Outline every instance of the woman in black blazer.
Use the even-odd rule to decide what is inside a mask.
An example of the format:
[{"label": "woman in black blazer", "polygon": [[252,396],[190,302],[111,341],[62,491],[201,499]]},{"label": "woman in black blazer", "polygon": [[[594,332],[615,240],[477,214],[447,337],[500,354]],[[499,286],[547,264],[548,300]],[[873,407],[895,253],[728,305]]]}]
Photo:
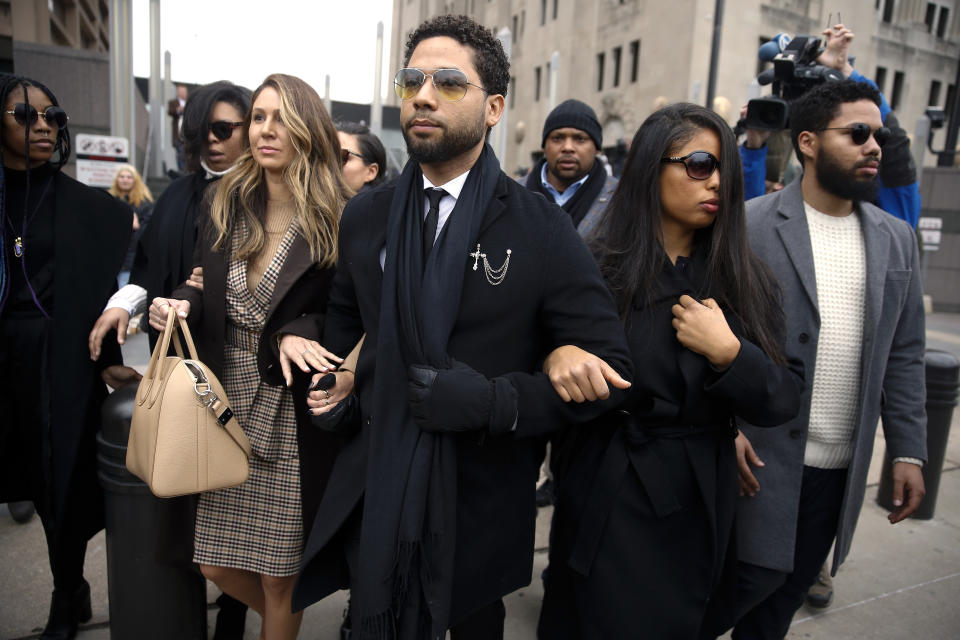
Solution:
[{"label": "woman in black blazer", "polygon": [[[184,284],[169,298],[154,298],[150,308],[150,324],[159,330],[165,325],[167,306],[173,306],[196,327],[200,355],[223,384],[235,414],[251,442],[250,477],[242,486],[201,494],[197,512],[194,558],[203,573],[223,590],[259,613],[263,619],[262,637],[271,639],[296,638],[302,614],[291,614],[291,594],[304,542],[304,519],[311,523],[339,445],[336,438],[310,427],[304,404],[293,400],[306,396],[307,371],[331,369],[339,360],[316,343],[322,328],[328,290],[337,256],[336,240],[339,218],[348,193],[340,172],[340,149],[333,124],[315,90],[298,78],[274,73],[253,94],[251,112],[244,124],[247,148],[234,169],[221,179],[210,204],[209,219],[202,222],[196,264],[202,267],[203,291]],[[294,332],[298,337],[287,339],[281,356],[280,338]],[[299,371],[290,371],[291,360]]]},{"label": "woman in black blazer", "polygon": [[[745,228],[741,167],[735,139],[727,124],[711,111],[691,104],[676,104],[654,112],[638,130],[621,180],[592,246],[624,320],[636,373],[627,399],[619,408],[588,427],[572,428],[562,438],[554,459],[558,488],[539,637],[544,639],[649,637],[660,640],[711,637],[712,615],[722,614],[724,597],[732,594],[735,545],[731,544],[738,475],[735,447],[736,415],[758,425],[777,426],[797,413],[801,379],[787,367],[780,347],[784,320],[771,275],[749,250]],[[564,347],[550,355],[544,367],[563,398],[583,401],[596,394],[588,383],[577,383],[576,366],[590,357],[573,347]]]}]

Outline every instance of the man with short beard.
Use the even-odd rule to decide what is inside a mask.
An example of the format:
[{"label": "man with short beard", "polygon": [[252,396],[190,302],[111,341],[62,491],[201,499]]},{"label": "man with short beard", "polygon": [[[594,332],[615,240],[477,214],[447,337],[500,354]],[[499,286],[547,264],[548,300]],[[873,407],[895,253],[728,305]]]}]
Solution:
[{"label": "man with short beard", "polygon": [[618,179],[607,175],[605,166],[597,157],[602,147],[602,128],[593,109],[579,100],[569,99],[554,108],[544,122],[542,137],[543,157],[524,180],[527,188],[539,193],[562,208],[569,214],[581,237],[586,237],[596,226],[618,183]]},{"label": "man with short beard", "polygon": [[[617,398],[587,404],[564,403],[540,368],[546,355],[558,345],[577,344],[608,361],[620,375],[598,362],[594,373],[624,387],[630,371],[629,353],[615,306],[596,265],[566,214],[504,175],[485,137],[503,114],[510,64],[492,32],[464,16],[440,16],[421,25],[407,38],[405,65],[394,78],[410,160],[398,180],[357,196],[345,207],[340,228],[338,266],[328,305],[323,344],[343,356],[366,334],[355,371],[337,371],[335,385],[308,397],[318,427],[342,432],[348,439],[338,457],[305,550],[293,604],[300,609],[338,589],[350,586],[352,628],[360,638],[441,639],[449,628],[453,640],[503,638],[505,609],[501,597],[530,583],[535,525],[534,484],[547,433],[564,425],[588,420],[613,406]],[[356,434],[346,418],[351,406],[360,418]]]},{"label": "man with short beard", "polygon": [[882,124],[877,90],[863,83],[847,80],[815,87],[791,104],[791,138],[804,174],[785,189],[747,202],[748,223],[752,249],[771,266],[781,286],[786,319],[785,356],[804,361],[807,384],[799,417],[776,429],[756,429],[744,424],[737,439],[741,492],[738,523],[739,590],[733,639],[782,639],[834,543],[833,574],[847,555],[863,499],[878,418],[882,419],[887,448],[893,462],[893,512],[887,517],[891,523],[900,522],[916,510],[925,492],[921,469],[926,457],[926,432],[924,372],[924,316],[917,243],[909,224],[868,203],[875,197],[882,146],[890,132]]}]

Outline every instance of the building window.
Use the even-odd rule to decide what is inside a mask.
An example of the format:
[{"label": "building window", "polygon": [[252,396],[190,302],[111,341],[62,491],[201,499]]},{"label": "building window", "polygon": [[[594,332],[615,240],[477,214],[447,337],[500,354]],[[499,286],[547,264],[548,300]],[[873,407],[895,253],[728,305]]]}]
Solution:
[{"label": "building window", "polygon": [[597,54],[597,91],[603,91],[604,72],[605,54],[602,52]]},{"label": "building window", "polygon": [[518,16],[514,15],[512,18],[512,42],[516,43],[518,35]]},{"label": "building window", "polygon": [[927,33],[932,33],[935,21],[936,13],[937,6],[933,3],[927,3],[924,22],[927,28]]},{"label": "building window", "polygon": [[553,0],[552,11],[552,19],[555,20],[557,19],[558,11],[558,0]]},{"label": "building window", "polygon": [[540,101],[541,90],[542,72],[541,67],[535,67],[535,102]]},{"label": "building window", "polygon": [[882,21],[887,23],[891,23],[893,18],[893,12],[895,4],[895,0],[884,0]]},{"label": "building window", "polygon": [[512,109],[515,107],[516,87],[515,88],[516,81],[515,77],[511,76],[509,83],[509,108]]},{"label": "building window", "polygon": [[877,85],[880,92],[883,93],[885,90],[885,82],[887,73],[887,69],[879,65],[876,70],[875,78],[875,82]]},{"label": "building window", "polygon": [[904,78],[904,73],[901,71],[895,71],[894,75],[892,92],[891,93],[890,106],[892,110],[897,111],[900,105]]},{"label": "building window", "polygon": [[546,21],[547,9],[547,0],[541,0],[541,4],[540,25],[544,25]]},{"label": "building window", "polygon": [[622,47],[615,47],[613,50],[613,86],[618,87],[620,83],[620,75],[622,52]]},{"label": "building window", "polygon": [[636,83],[638,79],[639,62],[640,54],[640,40],[636,40],[630,43],[631,66],[630,77],[630,83]]},{"label": "building window", "polygon": [[937,80],[931,81],[930,90],[928,101],[928,106],[934,107],[938,106],[940,100],[941,82]]},{"label": "building window", "polygon": [[551,92],[551,83],[552,81],[551,64],[549,60],[546,64],[545,93],[549,101]]},{"label": "building window", "polygon": [[524,32],[525,28],[525,10],[521,10],[520,27],[520,35],[522,36]]},{"label": "building window", "polygon": [[941,39],[945,38],[948,25],[949,9],[946,7],[940,7],[940,11],[937,26],[937,37]]}]

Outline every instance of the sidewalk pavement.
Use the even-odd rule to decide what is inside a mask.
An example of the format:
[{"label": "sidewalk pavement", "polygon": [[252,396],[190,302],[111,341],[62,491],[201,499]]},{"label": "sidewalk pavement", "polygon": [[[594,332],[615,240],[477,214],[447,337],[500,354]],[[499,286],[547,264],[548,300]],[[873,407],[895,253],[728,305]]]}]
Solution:
[{"label": "sidewalk pavement", "polygon": [[[851,553],[834,580],[835,596],[831,607],[822,611],[803,607],[795,616],[788,639],[854,639],[897,640],[914,637],[936,640],[960,639],[960,434],[960,409],[955,414],[934,519],[923,521],[911,519],[895,526],[888,525],[885,512],[875,501],[884,447],[882,436],[878,434],[865,502]],[[0,507],[0,549],[4,550],[0,564],[0,639],[18,640],[37,637],[46,618],[52,586],[42,529],[37,518],[25,525],[16,525],[4,508]],[[540,509],[534,555],[534,568],[531,585],[506,597],[507,616],[505,636],[507,640],[533,640],[543,591],[539,577],[547,562],[547,538],[552,508]],[[104,532],[93,538],[87,551],[86,576],[92,587],[93,619],[80,630],[78,640],[107,640],[109,632]],[[314,640],[336,640],[347,593],[340,592],[307,609],[299,637]],[[960,314],[930,314],[927,318],[927,348],[951,351],[960,359]],[[133,336],[124,349],[128,361],[141,368],[147,363],[146,340],[141,336]],[[249,612],[245,640],[257,640],[259,628],[258,615]],[[212,603],[219,593],[213,585],[208,588],[208,602]],[[212,607],[209,618],[212,630],[217,608]]]}]

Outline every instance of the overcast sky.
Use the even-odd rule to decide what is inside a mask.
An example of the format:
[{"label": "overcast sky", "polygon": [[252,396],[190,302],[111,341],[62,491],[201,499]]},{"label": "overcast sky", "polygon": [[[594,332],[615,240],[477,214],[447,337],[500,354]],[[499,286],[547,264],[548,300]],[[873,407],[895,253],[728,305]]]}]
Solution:
[{"label": "overcast sky", "polygon": [[[203,83],[225,79],[254,89],[271,72],[282,72],[298,76],[311,84],[323,97],[326,74],[331,78],[331,99],[366,104],[372,101],[375,67],[376,26],[378,21],[384,22],[383,92],[392,78],[389,57],[393,0],[276,0],[213,2],[205,0],[161,0],[161,51],[171,51],[172,80],[194,83]],[[150,71],[149,30],[149,0],[134,0],[133,22],[134,74],[148,78]]]}]

